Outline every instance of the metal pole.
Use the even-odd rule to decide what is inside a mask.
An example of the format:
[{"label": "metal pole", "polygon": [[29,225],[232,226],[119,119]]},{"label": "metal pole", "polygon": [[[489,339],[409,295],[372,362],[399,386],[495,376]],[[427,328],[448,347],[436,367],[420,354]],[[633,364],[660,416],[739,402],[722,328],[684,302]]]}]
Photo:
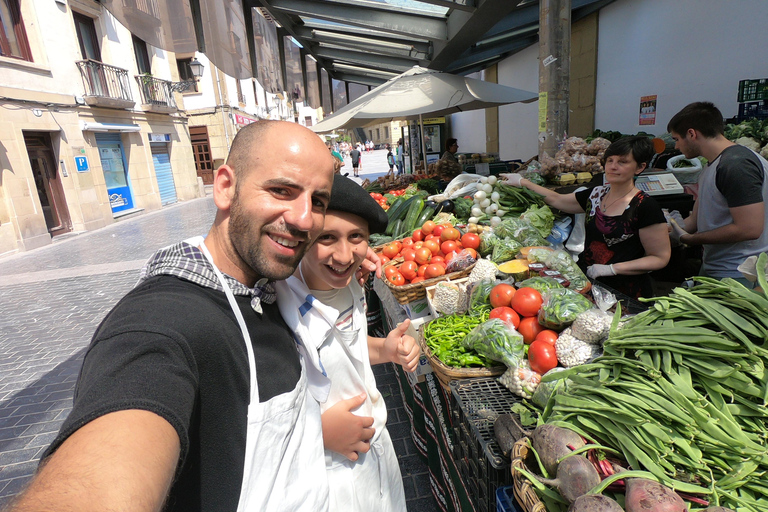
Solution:
[{"label": "metal pole", "polygon": [[549,156],[554,157],[559,145],[567,135],[569,120],[570,76],[571,0],[540,0],[539,62],[539,157],[546,151]]},{"label": "metal pole", "polygon": [[420,136],[420,140],[422,151],[423,158],[424,174],[428,174],[427,168],[426,147],[425,143],[424,134],[422,114],[419,114]]}]

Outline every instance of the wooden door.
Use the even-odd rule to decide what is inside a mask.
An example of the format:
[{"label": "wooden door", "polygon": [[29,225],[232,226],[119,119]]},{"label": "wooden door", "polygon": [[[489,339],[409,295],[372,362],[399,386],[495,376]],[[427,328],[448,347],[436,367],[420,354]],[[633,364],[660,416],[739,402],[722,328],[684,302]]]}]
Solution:
[{"label": "wooden door", "polygon": [[51,237],[71,231],[71,224],[63,188],[54,156],[50,144],[50,136],[46,134],[25,134],[25,141],[38,196],[47,227]]},{"label": "wooden door", "polygon": [[197,175],[203,179],[204,184],[208,185],[213,184],[213,177],[214,173],[212,157],[211,158],[210,142],[208,136],[207,127],[203,126],[189,128],[196,168]]}]

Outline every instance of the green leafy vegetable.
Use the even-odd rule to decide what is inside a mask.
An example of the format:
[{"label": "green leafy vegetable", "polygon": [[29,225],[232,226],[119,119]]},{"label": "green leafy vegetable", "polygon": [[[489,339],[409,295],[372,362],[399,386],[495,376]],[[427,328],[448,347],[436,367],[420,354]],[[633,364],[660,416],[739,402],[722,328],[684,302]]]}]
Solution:
[{"label": "green leafy vegetable", "polygon": [[523,336],[516,331],[512,326],[496,317],[477,326],[462,340],[462,344],[465,348],[473,350],[486,358],[504,363],[508,367],[517,367],[524,356],[524,345]]}]

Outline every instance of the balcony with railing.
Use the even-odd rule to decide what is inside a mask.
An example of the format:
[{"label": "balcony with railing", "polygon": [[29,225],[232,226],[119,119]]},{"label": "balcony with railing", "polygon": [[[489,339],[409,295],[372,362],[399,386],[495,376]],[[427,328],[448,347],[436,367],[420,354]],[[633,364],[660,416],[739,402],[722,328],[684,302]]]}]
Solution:
[{"label": "balcony with railing", "polygon": [[[159,79],[147,74],[135,76],[138,83],[141,99],[142,110],[154,112],[172,112],[178,110],[173,93],[177,89],[176,84],[166,80]],[[186,83],[181,81],[180,85]]]},{"label": "balcony with railing", "polygon": [[80,72],[85,91],[84,100],[88,105],[112,108],[132,108],[135,104],[131,92],[129,79],[127,70],[106,64],[94,60],[88,59],[76,62]]}]

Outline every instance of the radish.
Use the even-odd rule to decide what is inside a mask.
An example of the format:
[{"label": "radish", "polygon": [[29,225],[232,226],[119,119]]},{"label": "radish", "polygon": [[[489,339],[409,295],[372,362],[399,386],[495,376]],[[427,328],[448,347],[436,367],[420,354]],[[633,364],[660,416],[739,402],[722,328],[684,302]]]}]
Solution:
[{"label": "radish", "polygon": [[623,510],[619,504],[609,497],[598,494],[586,494],[576,499],[571,505],[568,510],[568,512],[623,512]]},{"label": "radish", "polygon": [[583,456],[575,455],[567,458],[560,463],[557,467],[557,478],[553,480],[550,479],[538,478],[541,483],[557,488],[563,498],[572,503],[578,498],[590,492],[589,491],[600,483],[601,479],[594,466]]},{"label": "radish", "polygon": [[626,480],[626,494],[625,507],[627,512],[687,512],[687,508],[685,503],[681,497],[671,489],[659,483],[652,480],[641,478],[630,478]]},{"label": "radish", "polygon": [[551,475],[556,473],[559,460],[573,451],[585,445],[585,441],[576,433],[568,429],[558,427],[551,425],[544,424],[537,427],[534,431],[532,436],[533,448],[538,454],[547,473]]}]

